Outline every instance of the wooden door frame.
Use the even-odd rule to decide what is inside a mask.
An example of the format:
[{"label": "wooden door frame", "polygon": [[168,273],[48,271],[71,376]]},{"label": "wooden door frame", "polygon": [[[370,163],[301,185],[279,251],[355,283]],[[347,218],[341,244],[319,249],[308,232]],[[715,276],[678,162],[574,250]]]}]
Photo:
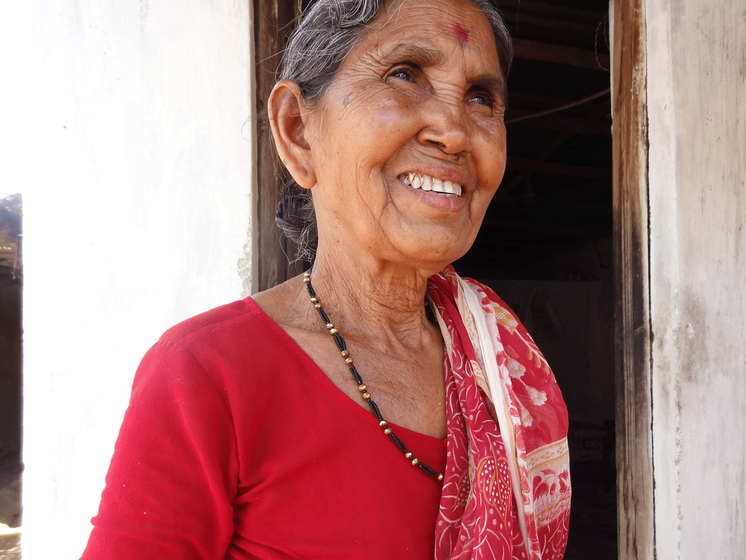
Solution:
[{"label": "wooden door frame", "polygon": [[296,247],[290,240],[281,235],[274,218],[282,187],[281,166],[276,155],[267,117],[266,104],[273,87],[277,80],[277,72],[286,40],[297,13],[297,2],[293,0],[253,0],[255,75],[256,153],[256,185],[253,191],[256,222],[253,231],[255,238],[253,247],[256,254],[253,260],[255,268],[252,275],[254,292],[268,289],[301,272],[301,264],[289,264],[287,255],[293,255]]},{"label": "wooden door frame", "polygon": [[[646,33],[644,0],[611,0],[610,7],[614,33],[612,51],[613,155],[615,306],[615,330],[618,530],[619,560],[649,560],[655,557],[652,440],[651,343],[649,271],[647,109],[646,104]],[[281,188],[279,170],[266,117],[266,101],[276,80],[276,72],[290,25],[297,14],[297,3],[293,0],[253,0],[255,53],[256,59],[257,168],[255,248],[257,252],[254,289],[258,291],[271,287],[298,273],[298,267],[288,264],[286,254],[293,250],[292,244],[281,238],[273,220]]]},{"label": "wooden door frame", "polygon": [[655,556],[652,414],[652,389],[649,260],[647,116],[646,81],[646,25],[644,0],[611,0],[610,7],[613,24],[612,69],[613,145],[613,231],[615,287],[616,432],[619,560],[639,559],[652,560]]}]

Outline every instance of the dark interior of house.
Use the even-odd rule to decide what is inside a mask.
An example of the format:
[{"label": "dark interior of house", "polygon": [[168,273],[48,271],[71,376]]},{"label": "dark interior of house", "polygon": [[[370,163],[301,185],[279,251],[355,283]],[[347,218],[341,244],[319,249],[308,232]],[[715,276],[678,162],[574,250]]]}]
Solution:
[{"label": "dark interior of house", "polygon": [[604,0],[499,0],[499,4],[514,40],[515,55],[508,82],[508,110],[506,116],[508,144],[507,170],[471,251],[455,264],[457,272],[489,284],[520,317],[547,358],[561,388],[569,410],[573,498],[567,560],[617,558],[616,527],[613,274],[612,261],[612,164],[608,1]]}]

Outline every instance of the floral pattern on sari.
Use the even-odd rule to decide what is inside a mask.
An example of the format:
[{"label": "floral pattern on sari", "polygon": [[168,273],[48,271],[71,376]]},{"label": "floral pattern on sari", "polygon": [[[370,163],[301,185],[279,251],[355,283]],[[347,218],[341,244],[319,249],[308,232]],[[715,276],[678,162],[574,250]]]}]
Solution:
[{"label": "floral pattern on sari", "polygon": [[435,560],[497,559],[561,560],[567,541],[571,490],[566,436],[568,427],[567,410],[551,370],[534,342],[515,316],[491,289],[472,280],[459,278],[450,266],[430,280],[429,291],[446,343],[446,410],[448,426],[447,459],[440,510],[436,530]]}]

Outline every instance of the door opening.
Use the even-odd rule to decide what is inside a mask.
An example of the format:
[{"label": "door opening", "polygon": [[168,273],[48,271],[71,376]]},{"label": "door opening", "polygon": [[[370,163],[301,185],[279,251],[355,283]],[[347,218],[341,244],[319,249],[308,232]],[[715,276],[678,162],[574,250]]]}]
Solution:
[{"label": "door opening", "polygon": [[550,3],[521,0],[501,0],[499,4],[514,39],[515,56],[508,83],[508,160],[506,173],[471,251],[455,264],[457,272],[489,284],[518,314],[549,361],[567,402],[570,419],[569,439],[573,493],[567,560],[612,560],[618,558],[615,441],[614,277],[612,249],[612,155],[608,3],[604,0],[560,0]]}]

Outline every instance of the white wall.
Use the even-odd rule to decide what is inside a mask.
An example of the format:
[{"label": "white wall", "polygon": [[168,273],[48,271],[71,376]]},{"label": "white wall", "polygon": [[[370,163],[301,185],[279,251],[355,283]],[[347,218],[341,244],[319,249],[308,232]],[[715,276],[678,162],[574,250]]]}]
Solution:
[{"label": "white wall", "polygon": [[24,494],[23,539],[24,559],[75,559],[83,551],[138,360],[166,327],[193,314],[240,297],[249,291],[252,165],[251,117],[251,30],[248,0],[30,0],[5,3],[0,10],[0,49],[3,67],[0,190],[24,194],[24,386]]},{"label": "white wall", "polygon": [[651,287],[651,314],[653,337],[653,431],[657,560],[682,559],[742,560],[746,554],[746,95],[746,0],[647,0],[648,81]]}]

